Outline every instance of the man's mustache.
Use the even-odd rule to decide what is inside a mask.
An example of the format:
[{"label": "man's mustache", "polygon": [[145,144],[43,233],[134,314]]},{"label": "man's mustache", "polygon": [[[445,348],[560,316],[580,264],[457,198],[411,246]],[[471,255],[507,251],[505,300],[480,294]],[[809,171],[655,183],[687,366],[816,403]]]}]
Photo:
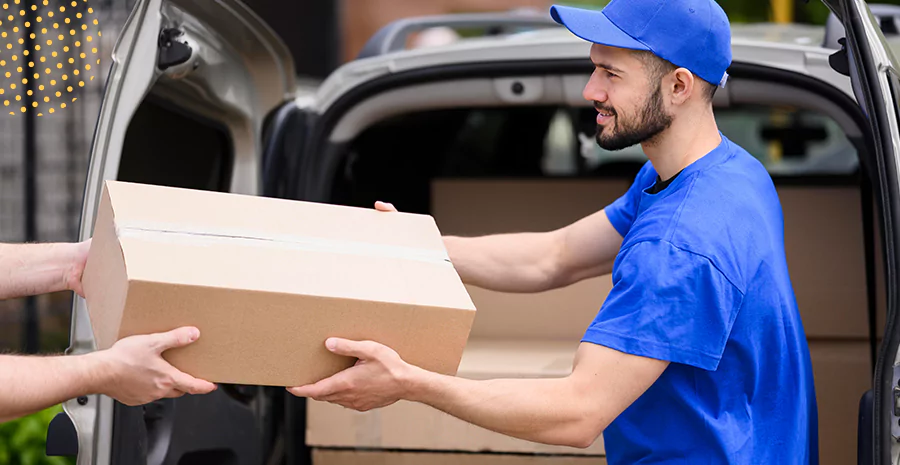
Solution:
[{"label": "man's mustache", "polygon": [[594,101],[594,108],[599,112],[600,112],[614,116],[616,115],[616,111],[611,107],[607,107],[603,105],[598,102]]}]

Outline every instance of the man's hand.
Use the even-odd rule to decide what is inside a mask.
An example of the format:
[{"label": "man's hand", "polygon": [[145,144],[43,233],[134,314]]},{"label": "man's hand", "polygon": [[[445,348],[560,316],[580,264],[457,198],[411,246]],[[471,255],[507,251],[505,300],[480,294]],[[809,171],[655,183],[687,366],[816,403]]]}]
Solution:
[{"label": "man's hand", "polygon": [[66,289],[71,290],[83,298],[84,294],[82,283],[82,276],[84,271],[90,248],[92,239],[88,239],[79,243],[69,244],[65,245],[71,250],[69,252],[71,256],[69,268],[67,267],[64,278]]},{"label": "man's hand", "polygon": [[390,203],[388,203],[380,201],[376,201],[375,205],[375,209],[382,212],[397,212],[398,210]]},{"label": "man's hand", "polygon": [[326,348],[336,354],[354,357],[358,359],[354,366],[314,384],[298,387],[287,388],[289,392],[299,397],[307,397],[317,400],[330,402],[359,411],[365,411],[390,405],[404,397],[409,386],[409,381],[416,368],[403,361],[395,351],[381,344],[370,341],[353,341],[337,338],[329,338],[326,342]]},{"label": "man's hand", "polygon": [[107,350],[95,353],[103,373],[100,378],[105,380],[104,386],[100,386],[100,392],[114,398],[125,405],[141,405],[162,398],[173,398],[188,394],[206,394],[216,389],[216,384],[197,379],[176,369],[165,360],[161,354],[168,349],[187,346],[199,338],[199,329],[191,327],[183,327],[164,333],[133,336],[122,339]]},{"label": "man's hand", "polygon": [[585,342],[579,345],[571,375],[562,378],[474,380],[434,373],[405,363],[393,350],[373,342],[355,342],[332,338],[327,345],[332,352],[359,358],[357,364],[331,377],[311,385],[288,389],[292,394],[330,402],[361,411],[387,406],[401,399],[428,405],[474,425],[517,438],[549,444],[586,448],[590,446],[610,423],[649,388],[668,367],[668,362],[624,353],[607,347]]}]

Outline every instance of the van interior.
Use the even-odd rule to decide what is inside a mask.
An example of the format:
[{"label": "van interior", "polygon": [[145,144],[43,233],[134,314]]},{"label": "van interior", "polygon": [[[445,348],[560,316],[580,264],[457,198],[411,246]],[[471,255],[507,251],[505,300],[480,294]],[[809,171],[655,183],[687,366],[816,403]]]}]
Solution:
[{"label": "van interior", "polygon": [[[579,94],[590,70],[582,72],[459,78],[412,83],[361,98],[320,130],[333,160],[314,175],[322,178],[327,202],[370,209],[376,200],[390,201],[402,211],[433,215],[443,234],[464,235],[553,230],[599,210],[624,193],[646,159],[639,146],[612,153],[600,149],[594,141],[596,112]],[[812,357],[819,406],[820,454],[822,465],[855,463],[859,401],[871,385],[875,352],[884,329],[885,293],[881,246],[865,155],[870,149],[859,108],[845,95],[805,80],[770,79],[763,71],[736,66],[726,87],[719,90],[713,103],[720,131],[759,159],[771,173],[784,209],[786,254]],[[132,423],[147,437],[149,451],[183,421],[195,425],[206,415],[220,423],[251,418],[258,444],[206,449],[180,442],[182,436],[171,436],[164,448],[183,451],[178,463],[241,463],[244,456],[288,457],[287,463],[420,463],[456,463],[453,454],[468,453],[466,460],[477,463],[596,463],[603,454],[602,440],[585,450],[537,445],[500,436],[458,421],[428,407],[404,403],[362,414],[327,404],[285,397],[283,390],[228,385],[221,398],[178,400],[192,403],[166,428],[142,412],[121,407],[116,420]],[[469,287],[478,312],[458,375],[475,378],[565,376],[580,338],[612,286],[608,276],[588,280],[562,289],[531,295],[507,294]],[[146,100],[132,120],[118,174],[120,180],[212,190],[228,190],[233,150],[226,127],[206,118],[195,117],[170,103]],[[537,96],[527,101],[498,98],[498,86],[527,95],[531,86],[540,86]]]}]

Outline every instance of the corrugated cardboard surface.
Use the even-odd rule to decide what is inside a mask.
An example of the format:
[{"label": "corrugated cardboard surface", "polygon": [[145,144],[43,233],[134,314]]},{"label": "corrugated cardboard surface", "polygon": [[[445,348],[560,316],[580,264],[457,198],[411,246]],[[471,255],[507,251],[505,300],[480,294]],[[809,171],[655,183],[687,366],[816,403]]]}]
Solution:
[{"label": "corrugated cardboard surface", "polygon": [[[604,455],[603,438],[586,450],[545,445],[515,439],[477,427],[421,404],[401,402],[382,409],[361,413],[330,404],[310,400],[307,413],[307,443],[313,446],[344,447],[360,447],[381,449],[442,450],[530,453],[558,453],[581,455]],[[871,369],[867,342],[829,341],[811,341],[810,346],[819,412],[820,462],[824,465],[852,463],[856,455],[857,410],[859,398],[870,387]],[[543,376],[560,377],[570,373],[575,349],[570,343],[538,343],[531,341],[488,341],[472,340],[466,350],[460,365],[459,376],[474,379],[481,379]]]},{"label": "corrugated cardboard surface", "polygon": [[604,458],[598,457],[523,455],[475,454],[420,452],[397,452],[341,450],[331,450],[313,449],[312,454],[312,461],[314,465],[357,465],[361,464],[372,465],[455,465],[463,463],[470,465],[604,465],[608,462]]},{"label": "corrugated cardboard surface", "polygon": [[[562,227],[603,208],[627,190],[629,183],[618,180],[453,180],[435,180],[432,185],[432,213],[443,234],[469,236],[498,233],[528,231],[547,231]],[[580,339],[611,288],[611,278],[606,276],[587,280],[565,288],[536,294],[515,294],[498,292],[467,286],[478,311],[472,330],[471,338],[529,339],[575,341]]]},{"label": "corrugated cardboard surface", "polygon": [[864,241],[859,188],[851,186],[822,187],[818,186],[781,186],[778,191],[782,204],[785,220],[785,249],[791,278],[801,315],[808,338],[868,338],[868,327]]},{"label": "corrugated cardboard surface", "polygon": [[331,354],[323,346],[328,336],[375,340],[390,345],[411,363],[451,375],[455,372],[474,317],[474,306],[452,265],[447,261],[438,229],[431,217],[406,214],[388,215],[371,210],[161,187],[113,182],[106,184],[95,229],[96,233],[84,277],[89,312],[100,349],[125,336],[163,331],[189,324],[201,328],[201,339],[188,347],[166,352],[165,357],[181,370],[213,382],[289,386],[313,382],[353,364],[352,359]]},{"label": "corrugated cardboard surface", "polygon": [[872,375],[868,342],[828,341],[810,341],[810,352],[816,385],[819,419],[820,465],[855,464],[857,455],[857,431],[859,402],[864,392],[871,388]]},{"label": "corrugated cardboard surface", "polygon": [[[859,192],[856,187],[830,186],[779,186],[785,218],[785,245],[797,300],[810,343],[819,406],[821,462],[825,464],[851,463],[856,453],[857,408],[860,397],[870,387],[871,369],[868,355],[867,302],[865,287],[864,251]],[[459,375],[469,377],[555,375],[563,376],[570,365],[578,341],[612,286],[608,277],[589,280],[564,289],[529,295],[499,293],[471,287],[470,292],[479,310],[472,331],[472,339],[464,353]],[[436,180],[432,186],[433,215],[445,234],[472,235],[519,231],[544,231],[561,227],[602,208],[627,189],[627,182],[600,180]],[[307,434],[312,444],[326,445],[476,451],[484,448],[508,452],[532,452],[543,446],[507,438],[463,423],[428,407],[410,404],[361,414],[322,404],[310,403]],[[529,362],[526,350],[546,353]],[[602,454],[602,444],[597,443],[587,453]]]},{"label": "corrugated cardboard surface", "polygon": [[[307,401],[307,444],[314,446],[345,447],[361,447],[387,449],[514,452],[589,455],[603,455],[603,442],[601,437],[588,449],[546,445],[513,438],[478,427],[422,404],[403,402],[368,412],[358,412],[328,403]],[[573,359],[578,342],[470,340],[460,364],[458,376],[471,379],[564,377],[571,372]]]}]

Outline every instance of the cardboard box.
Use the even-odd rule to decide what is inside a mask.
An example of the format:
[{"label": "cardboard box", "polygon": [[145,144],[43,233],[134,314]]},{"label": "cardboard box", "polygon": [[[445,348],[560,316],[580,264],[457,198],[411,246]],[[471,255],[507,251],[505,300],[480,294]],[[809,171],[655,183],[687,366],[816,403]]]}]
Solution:
[{"label": "cardboard box", "polygon": [[871,388],[872,372],[868,341],[810,341],[810,350],[816,387],[819,421],[819,445],[821,465],[835,465],[856,463],[859,401],[864,393]]},{"label": "cardboard box", "polygon": [[606,465],[607,461],[602,457],[588,457],[541,455],[449,453],[429,452],[408,452],[357,450],[332,450],[312,449],[312,465],[457,465],[463,463],[467,465]]},{"label": "cardboard box", "polygon": [[106,182],[94,227],[93,242],[84,277],[87,302],[98,349],[106,349],[125,336],[171,330],[184,324],[200,327],[202,337],[191,346],[166,352],[164,357],[181,370],[212,382],[288,386],[312,383],[350,366],[355,360],[330,354],[323,345],[328,336],[380,341],[396,349],[408,362],[439,373],[455,374],[475,315],[475,307],[448,258],[434,220],[424,215],[379,213],[375,210],[118,182]]},{"label": "cardboard box", "polygon": [[[858,186],[781,185],[778,190],[785,218],[785,246],[793,285],[809,343],[815,377],[819,414],[821,463],[848,463],[855,457],[858,401],[871,386],[864,245],[860,195]],[[471,235],[525,231],[545,231],[564,226],[602,208],[626,190],[627,182],[606,179],[572,180],[502,180],[496,179],[460,180],[435,180],[432,185],[432,213],[445,234]],[[562,289],[536,294],[508,294],[470,287],[470,292],[479,310],[471,335],[473,339],[516,339],[535,342],[538,346],[549,340],[578,340],[612,287],[608,276],[584,281]],[[883,265],[876,228],[876,277],[878,300],[878,335],[883,333],[885,314]],[[486,438],[466,437],[467,444],[489,443],[498,450],[527,451],[525,447],[500,446],[492,432],[480,431]],[[429,417],[443,414],[422,409],[413,417],[420,425],[447,421]],[[432,444],[444,447],[451,438],[432,438]],[[514,371],[518,365],[511,359],[507,371]]]},{"label": "cardboard box", "polygon": [[[309,401],[307,413],[307,444],[316,447],[357,448],[516,453],[533,453],[600,456],[605,454],[602,437],[593,445],[585,450],[539,444],[508,437],[471,425],[427,406],[403,401],[385,408],[362,413],[325,403]],[[832,341],[810,341],[810,350],[816,384],[819,420],[820,461],[823,465],[851,463],[856,453],[858,402],[864,392],[871,388],[871,367],[867,341]],[[570,372],[575,349],[571,344],[527,341],[494,341],[472,340],[465,351],[458,375],[466,378],[479,379],[546,376],[559,377]]]},{"label": "cardboard box", "polygon": [[858,186],[780,186],[777,191],[782,204],[785,224],[785,250],[791,279],[807,338],[847,339],[868,338],[868,299],[866,288],[865,248],[860,194]]},{"label": "cardboard box", "polygon": [[[868,338],[868,327],[865,264],[860,195],[858,186],[779,186],[778,191],[785,219],[785,248],[794,289],[807,336],[812,338],[847,339]],[[476,180],[443,179],[432,182],[432,213],[443,233],[463,236],[526,231],[546,231],[565,226],[603,208],[627,190],[628,183],[618,179]],[[471,334],[473,338],[518,338],[568,340],[580,337],[601,306],[611,287],[610,276],[587,280],[565,288],[536,294],[510,294],[468,287],[479,311]],[[883,273],[879,272],[879,280],[883,282]]]},{"label": "cardboard box", "polygon": [[[311,446],[324,447],[451,451],[581,455],[604,456],[603,438],[599,439],[587,449],[548,445],[510,437],[470,424],[423,404],[401,401],[387,407],[366,412],[357,412],[337,405],[309,400],[307,404],[307,420],[306,443]],[[477,340],[473,338],[465,349],[457,376],[472,379],[518,378],[557,378],[569,375],[579,342]]]},{"label": "cardboard box", "polygon": [[[465,236],[526,231],[548,231],[562,227],[600,210],[625,192],[630,184],[622,179],[598,179],[576,180],[567,179],[519,180],[440,179],[432,182],[431,192],[432,214],[444,234]],[[586,280],[561,289],[531,294],[506,293],[467,286],[478,311],[471,333],[472,339],[521,339],[571,341],[580,340],[585,330],[596,315],[612,286],[611,275]]]}]

